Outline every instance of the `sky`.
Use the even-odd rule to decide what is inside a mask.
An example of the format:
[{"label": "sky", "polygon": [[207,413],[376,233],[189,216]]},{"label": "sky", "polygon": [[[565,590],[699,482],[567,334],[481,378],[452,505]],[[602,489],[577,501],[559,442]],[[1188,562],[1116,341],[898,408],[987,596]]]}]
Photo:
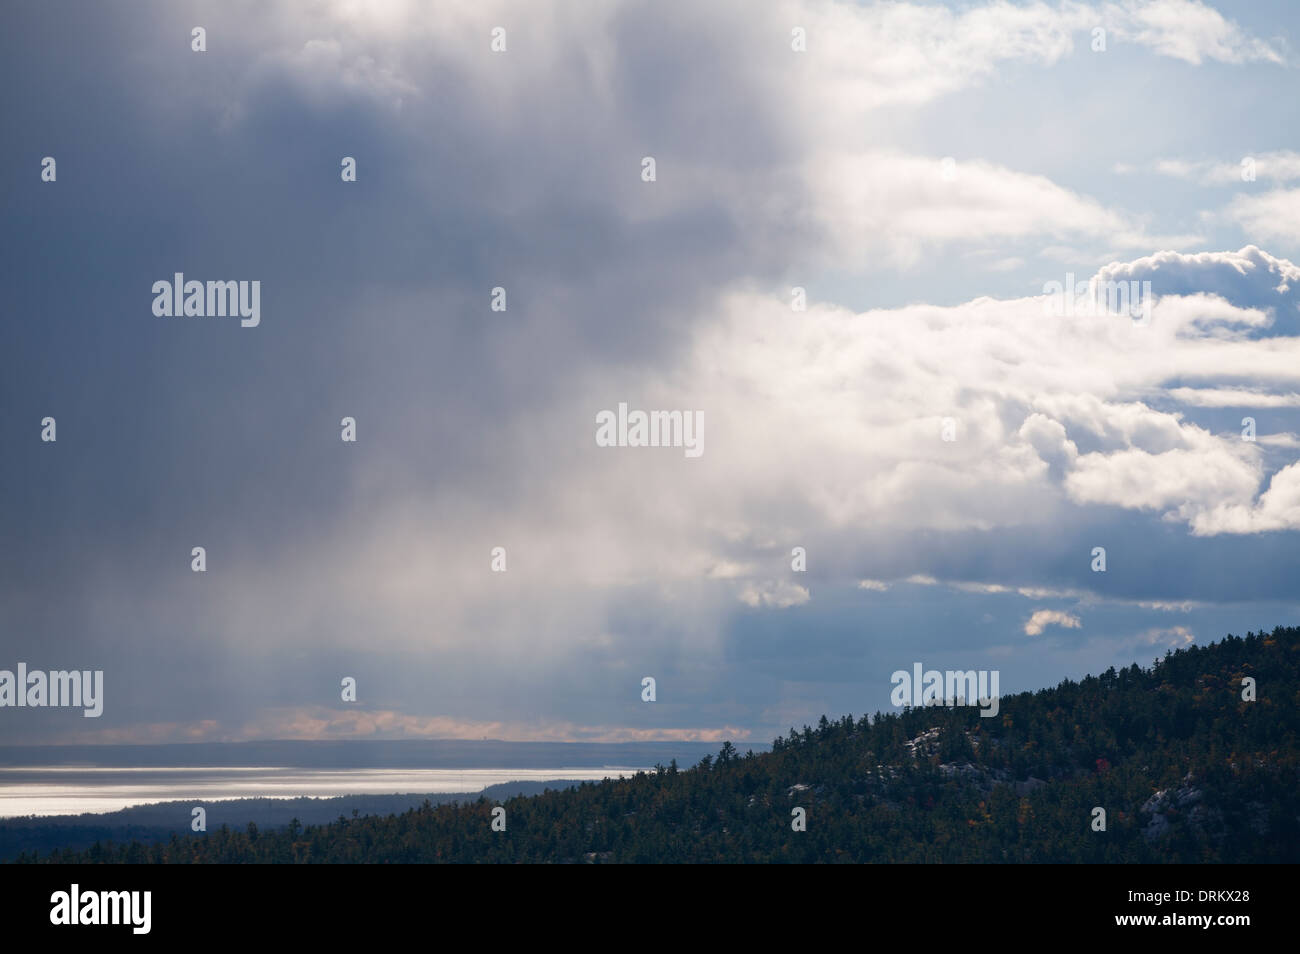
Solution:
[{"label": "sky", "polygon": [[[0,321],[0,669],[104,671],[104,709],[0,708],[0,744],[382,738],[764,741],[821,717],[890,710],[891,673],[902,668],[998,670],[1003,696],[1163,656],[1169,649],[1300,621],[1300,125],[1298,8],[1285,2],[772,3],[572,2],[51,3],[6,4],[0,38],[3,317]],[[260,319],[155,315],[154,283],[187,280],[260,282]],[[677,447],[600,446],[596,418],[623,405],[699,416],[699,456]],[[1146,317],[1081,307],[1056,292],[1094,279],[1140,290]]]}]

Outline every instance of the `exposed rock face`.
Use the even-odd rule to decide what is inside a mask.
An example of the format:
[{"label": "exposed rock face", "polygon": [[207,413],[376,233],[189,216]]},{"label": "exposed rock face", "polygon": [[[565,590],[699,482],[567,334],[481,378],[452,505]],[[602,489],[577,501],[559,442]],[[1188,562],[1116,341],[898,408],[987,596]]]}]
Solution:
[{"label": "exposed rock face", "polygon": [[1163,789],[1156,792],[1141,806],[1140,812],[1151,816],[1142,833],[1148,842],[1168,835],[1175,819],[1182,817],[1190,827],[1199,834],[1208,834],[1214,837],[1222,837],[1223,815],[1221,810],[1207,803],[1205,791],[1194,784],[1196,779],[1189,773],[1178,788]]}]

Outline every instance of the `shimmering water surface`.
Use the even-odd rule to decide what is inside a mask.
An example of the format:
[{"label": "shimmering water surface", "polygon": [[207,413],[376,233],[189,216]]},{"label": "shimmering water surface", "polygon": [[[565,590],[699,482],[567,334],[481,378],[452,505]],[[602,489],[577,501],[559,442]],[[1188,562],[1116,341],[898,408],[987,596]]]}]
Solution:
[{"label": "shimmering water surface", "polygon": [[69,766],[0,768],[0,817],[111,812],[139,804],[179,800],[212,801],[248,798],[328,797],[358,794],[383,794],[477,792],[487,786],[514,781],[597,780],[635,774],[637,768],[411,769],[322,769],[261,767],[173,768],[110,768]]}]

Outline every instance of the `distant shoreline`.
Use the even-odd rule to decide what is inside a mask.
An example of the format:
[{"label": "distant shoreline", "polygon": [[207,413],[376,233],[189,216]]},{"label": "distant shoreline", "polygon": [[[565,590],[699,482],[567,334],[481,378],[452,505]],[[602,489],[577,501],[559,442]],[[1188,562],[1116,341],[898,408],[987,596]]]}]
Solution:
[{"label": "distant shoreline", "polygon": [[[544,782],[520,781],[490,786],[482,791],[385,794],[354,794],[331,797],[240,798],[203,801],[207,809],[207,832],[214,832],[224,825],[244,831],[251,822],[261,829],[285,828],[296,818],[301,825],[323,825],[356,812],[358,817],[399,814],[422,805],[426,800],[434,805],[485,798],[498,802],[512,797],[537,795],[548,789],[564,789],[581,784],[582,780],[561,778]],[[204,836],[190,830],[192,800],[171,800],[134,806],[110,812],[0,818],[0,862],[12,861],[22,852],[39,851],[44,854],[57,847],[84,851],[97,842],[138,840],[143,842],[164,841],[175,835],[182,838]]]},{"label": "distant shoreline", "polygon": [[503,784],[544,783],[563,778],[579,782],[631,776],[651,768],[647,766],[550,767],[432,768],[406,769],[377,768],[119,767],[37,766],[33,767],[0,767],[0,818],[104,815],[136,807],[180,801],[201,806],[251,799],[283,800],[405,793],[473,794]]}]

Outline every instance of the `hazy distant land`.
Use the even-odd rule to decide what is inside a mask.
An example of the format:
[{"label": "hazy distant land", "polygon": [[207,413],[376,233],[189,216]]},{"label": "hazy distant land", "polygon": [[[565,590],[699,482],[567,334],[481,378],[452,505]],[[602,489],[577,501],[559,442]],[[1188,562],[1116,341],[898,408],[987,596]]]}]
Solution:
[{"label": "hazy distant land", "polygon": [[[304,825],[329,823],[343,817],[398,814],[427,802],[435,805],[484,797],[494,800],[565,789],[581,783],[577,780],[560,779],[546,782],[514,782],[491,786],[477,792],[448,793],[365,794],[326,798],[257,798],[204,802],[209,832],[224,825],[244,830],[251,823],[262,829],[284,828],[295,818]],[[190,823],[193,801],[170,801],[136,806],[116,812],[0,819],[0,862],[13,860],[19,853],[37,851],[45,853],[55,848],[87,849],[97,842],[138,840],[146,843],[191,835]]]},{"label": "hazy distant land", "polygon": [[[501,799],[577,785],[597,770],[614,778],[675,760],[685,768],[716,749],[715,743],[679,742],[619,743],[549,743],[490,740],[371,741],[285,741],[136,745],[0,746],[0,777],[62,786],[83,784],[88,795],[102,789],[109,770],[136,770],[142,788],[180,768],[197,781],[235,769],[298,769],[337,773],[344,790],[358,777],[370,782],[375,770],[441,770],[446,773],[464,772],[468,784],[459,792],[347,793],[335,797],[171,798],[107,812],[0,818],[0,860],[12,860],[19,852],[64,847],[83,850],[98,841],[152,841],[190,834],[191,809],[197,804],[206,808],[208,832],[226,825],[243,830],[251,822],[262,828],[281,828],[296,818],[302,824],[323,824],[343,816],[400,813],[425,802],[436,804],[479,798]],[[514,771],[533,780],[514,780],[478,788],[472,785],[474,773],[497,775]],[[554,772],[552,779],[536,780],[537,772]],[[18,787],[0,784],[0,794]],[[171,795],[175,785],[158,787]],[[767,751],[769,746],[761,743],[754,751]]]}]

